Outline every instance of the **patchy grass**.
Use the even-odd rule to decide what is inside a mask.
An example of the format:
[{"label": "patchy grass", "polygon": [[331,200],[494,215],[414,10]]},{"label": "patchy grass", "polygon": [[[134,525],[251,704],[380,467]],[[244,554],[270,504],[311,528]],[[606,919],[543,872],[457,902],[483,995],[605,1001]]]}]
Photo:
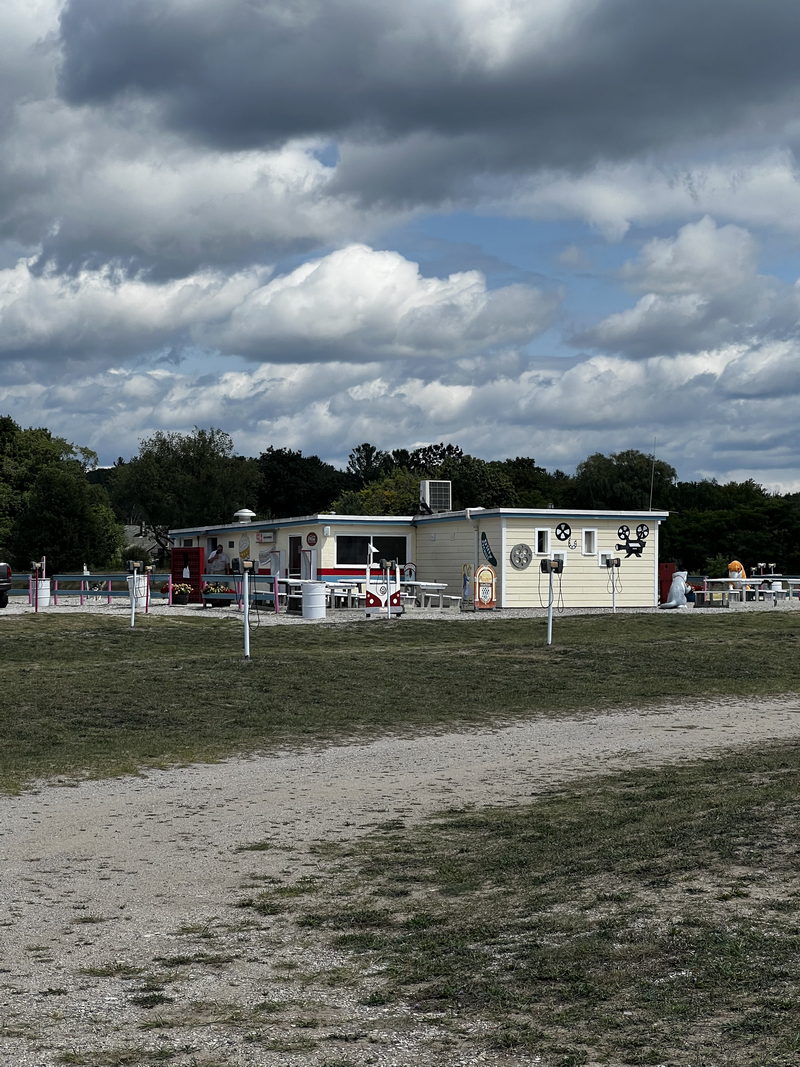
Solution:
[{"label": "patchy grass", "polygon": [[[241,624],[231,619],[141,617],[134,630],[123,619],[91,615],[33,615],[0,617],[4,651],[0,667],[0,791],[13,792],[40,778],[59,779],[66,785],[79,776],[104,776],[306,743],[466,727],[530,717],[697,697],[771,695],[797,689],[796,666],[800,649],[796,613],[779,612],[704,616],[667,613],[570,617],[557,620],[556,645],[545,647],[545,620],[496,619],[489,623],[415,620],[260,629],[252,632],[252,661],[241,660]],[[469,684],[477,668],[485,684]]]},{"label": "patchy grass", "polygon": [[340,855],[335,897],[295,904],[298,925],[326,934],[335,948],[355,953],[362,969],[379,969],[362,994],[361,1004],[407,1004],[424,1018],[429,1012],[484,1022],[491,1050],[540,1055],[546,1067],[598,1063],[725,1067],[796,1067],[800,1057],[797,992],[800,981],[800,746],[790,745],[688,765],[620,774],[560,790],[529,806],[449,812],[418,829],[374,834]]},{"label": "patchy grass", "polygon": [[[455,1051],[484,1042],[483,1054],[556,1067],[593,1063],[682,1067],[796,1067],[800,1054],[796,1005],[800,971],[800,747],[784,746],[678,767],[627,773],[557,790],[528,806],[450,811],[419,828],[393,818],[346,851],[324,842],[315,850],[320,874],[284,881],[253,875],[238,928],[260,937],[261,916],[276,916],[281,938],[297,924],[302,942],[325,945],[326,970],[309,973],[291,953],[271,956],[271,974],[303,987],[345,990],[364,1007],[425,1019]],[[39,777],[59,778],[65,787],[83,775],[107,775],[306,743],[451,729],[693,698],[779,696],[797,690],[798,615],[778,611],[724,616],[661,614],[559,618],[554,647],[544,648],[544,621],[496,620],[487,625],[405,619],[401,622],[254,630],[251,663],[241,661],[241,626],[231,619],[142,619],[134,632],[121,619],[73,615],[0,617],[5,642],[0,693],[0,790],[20,790]],[[224,973],[240,958],[210,922],[178,929],[195,943],[185,951],[154,957],[148,970],[116,959],[82,971],[83,976],[122,982],[125,1000],[138,1008],[143,1032],[206,1024],[248,1031],[245,1040],[279,1057],[313,1055],[326,1067],[354,1067],[356,1060],[325,1048],[364,1039],[317,1014],[314,1002],[266,1000],[244,1008],[183,1002],[179,992],[188,967]],[[179,1058],[180,1050],[165,1046],[62,1053],[60,1062],[101,1067]],[[239,846],[257,860],[266,843]],[[32,963],[51,947],[32,944]],[[90,912],[75,922],[96,923],[104,918]],[[39,995],[61,997],[63,990],[47,987]]]}]

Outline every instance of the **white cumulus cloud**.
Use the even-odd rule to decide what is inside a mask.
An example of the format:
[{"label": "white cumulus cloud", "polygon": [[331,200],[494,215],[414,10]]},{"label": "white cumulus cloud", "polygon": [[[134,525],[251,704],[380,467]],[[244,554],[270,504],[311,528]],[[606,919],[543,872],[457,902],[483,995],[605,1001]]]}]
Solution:
[{"label": "white cumulus cloud", "polygon": [[443,278],[424,277],[416,264],[394,252],[373,250],[363,245],[352,245],[310,262],[252,292],[233,313],[228,324],[207,335],[222,349],[263,359],[378,359],[432,356],[451,359],[504,344],[525,343],[549,325],[559,300],[556,295],[518,284],[491,291],[479,271],[462,272]]}]

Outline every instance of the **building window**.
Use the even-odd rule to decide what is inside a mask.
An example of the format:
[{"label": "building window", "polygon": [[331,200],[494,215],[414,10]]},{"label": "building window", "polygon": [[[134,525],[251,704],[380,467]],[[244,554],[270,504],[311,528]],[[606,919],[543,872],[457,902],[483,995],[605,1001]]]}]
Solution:
[{"label": "building window", "polygon": [[595,555],[597,551],[597,530],[592,528],[582,530],[582,555]]},{"label": "building window", "polygon": [[376,566],[381,559],[395,561],[401,565],[407,564],[407,538],[403,536],[384,536],[376,535],[371,537],[363,535],[337,535],[336,540],[336,566],[355,566],[366,567],[369,551],[368,547],[371,542],[376,550],[373,554],[373,562]]},{"label": "building window", "polygon": [[549,555],[550,551],[550,530],[546,528],[541,528],[535,530],[536,552],[539,555]]},{"label": "building window", "polygon": [[182,547],[187,548],[193,547],[193,540],[190,538],[183,540]]}]

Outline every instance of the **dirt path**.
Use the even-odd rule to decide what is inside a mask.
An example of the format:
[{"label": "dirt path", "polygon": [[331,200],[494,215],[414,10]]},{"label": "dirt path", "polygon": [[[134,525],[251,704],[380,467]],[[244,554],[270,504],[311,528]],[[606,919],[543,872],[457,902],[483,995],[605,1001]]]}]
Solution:
[{"label": "dirt path", "polygon": [[[291,966],[320,950],[300,942],[291,945],[277,925],[259,929],[246,928],[235,905],[246,884],[271,877],[290,878],[318,868],[310,843],[351,836],[393,817],[412,821],[445,806],[522,801],[553,784],[622,767],[670,762],[773,739],[800,739],[800,700],[703,704],[575,719],[539,721],[496,730],[411,739],[393,739],[188,768],[75,786],[46,786],[36,792],[0,801],[0,890],[2,1065],[47,1067],[66,1062],[96,1065],[138,1061],[110,1056],[109,1049],[140,1047],[141,1064],[154,1062],[159,1042],[142,1032],[142,1009],[131,1005],[130,978],[86,972],[132,965],[152,970],[155,958],[211,945],[237,957],[223,969],[198,966],[176,980],[185,1014],[168,1026],[172,1064],[326,1064],[322,1050],[277,1050],[267,1042],[247,1043],[242,1029],[219,1015],[250,1007],[267,995],[296,1002],[299,988],[285,977]],[[484,1062],[478,1052],[430,1052],[430,1027],[417,1039],[409,1022],[400,1041],[395,1019],[386,1048],[348,1049],[349,1063],[409,1064],[468,1064]],[[342,1018],[364,1017],[364,1010],[339,989],[333,999]],[[330,996],[315,991],[312,999],[336,1015]],[[254,842],[268,842],[268,851],[241,851]],[[378,1026],[379,1009],[372,1009],[371,1026]]]}]

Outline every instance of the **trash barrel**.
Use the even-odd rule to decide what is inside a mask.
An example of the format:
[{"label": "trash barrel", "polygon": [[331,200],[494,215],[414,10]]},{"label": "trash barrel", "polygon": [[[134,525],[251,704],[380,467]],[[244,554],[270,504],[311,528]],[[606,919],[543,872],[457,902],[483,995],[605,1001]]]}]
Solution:
[{"label": "trash barrel", "polygon": [[326,583],[314,582],[308,582],[302,585],[302,617],[310,619],[326,618]]},{"label": "trash barrel", "polygon": [[36,602],[39,607],[45,607],[50,605],[51,601],[51,579],[39,579],[35,581],[36,588],[32,590],[33,596],[37,598]]}]

